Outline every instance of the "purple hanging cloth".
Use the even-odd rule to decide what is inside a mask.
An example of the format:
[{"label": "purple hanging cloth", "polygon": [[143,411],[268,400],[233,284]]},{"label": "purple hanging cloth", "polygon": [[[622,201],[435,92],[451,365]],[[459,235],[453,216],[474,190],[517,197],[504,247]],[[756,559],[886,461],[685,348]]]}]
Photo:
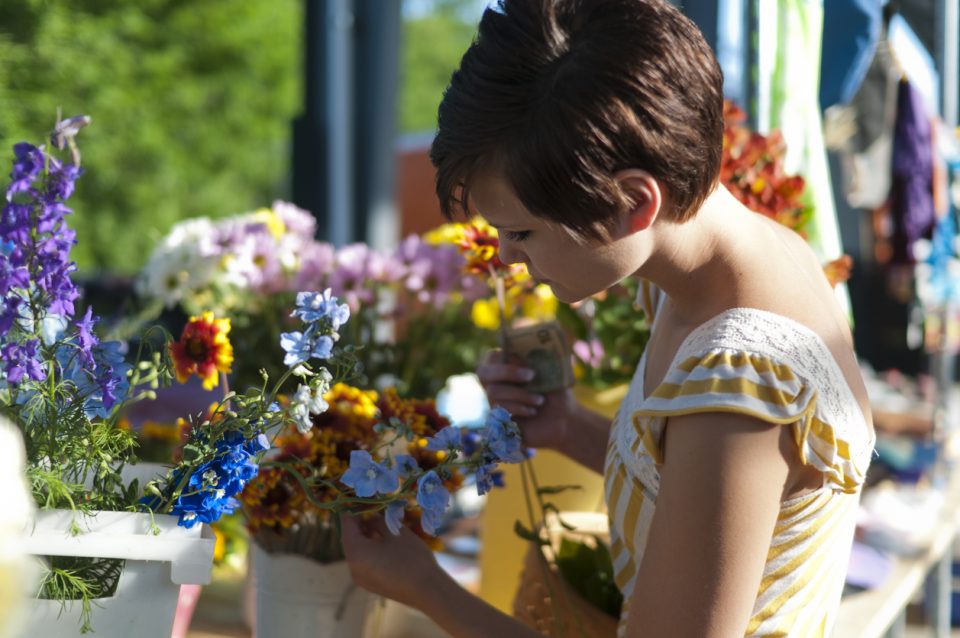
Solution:
[{"label": "purple hanging cloth", "polygon": [[933,151],[930,120],[926,113],[922,98],[907,80],[902,79],[898,85],[897,105],[892,154],[892,183],[890,197],[890,211],[893,223],[893,248],[892,263],[915,263],[912,246],[917,239],[931,238],[936,219],[933,195]]}]

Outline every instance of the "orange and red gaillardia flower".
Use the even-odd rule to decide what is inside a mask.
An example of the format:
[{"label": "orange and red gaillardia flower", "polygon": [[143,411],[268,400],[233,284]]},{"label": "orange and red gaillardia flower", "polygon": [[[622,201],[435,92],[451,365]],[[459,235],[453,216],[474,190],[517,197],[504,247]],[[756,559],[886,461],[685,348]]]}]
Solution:
[{"label": "orange and red gaillardia flower", "polygon": [[191,317],[178,341],[171,343],[170,348],[178,381],[184,384],[194,373],[202,379],[204,389],[211,390],[219,384],[219,373],[230,373],[233,360],[233,349],[228,337],[231,326],[229,319],[216,319],[212,312],[206,311],[199,317]]}]

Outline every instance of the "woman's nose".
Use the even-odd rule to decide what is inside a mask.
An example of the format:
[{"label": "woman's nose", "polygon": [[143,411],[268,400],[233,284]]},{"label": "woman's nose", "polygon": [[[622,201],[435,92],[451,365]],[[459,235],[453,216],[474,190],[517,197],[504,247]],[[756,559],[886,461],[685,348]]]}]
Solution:
[{"label": "woman's nose", "polygon": [[511,264],[525,262],[525,256],[522,251],[518,250],[508,241],[504,240],[501,237],[499,244],[499,260],[505,264]]}]

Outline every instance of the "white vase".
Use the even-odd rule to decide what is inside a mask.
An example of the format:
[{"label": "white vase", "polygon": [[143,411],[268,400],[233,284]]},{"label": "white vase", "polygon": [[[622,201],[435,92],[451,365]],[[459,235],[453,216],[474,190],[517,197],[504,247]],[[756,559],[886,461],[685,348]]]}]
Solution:
[{"label": "white vase", "polygon": [[[110,638],[170,638],[181,584],[207,584],[210,579],[215,539],[210,527],[198,525],[190,529],[179,527],[175,516],[122,512],[99,512],[90,517],[68,510],[46,510],[38,513],[34,526],[25,539],[27,553],[39,556],[45,555],[124,559],[125,564],[114,596],[95,600],[91,613],[91,623],[96,636]],[[81,605],[78,601],[30,600],[28,606],[26,625],[19,635],[23,638],[69,638],[81,636]],[[70,533],[73,522],[81,529],[79,534]]]},{"label": "white vase", "polygon": [[373,638],[379,634],[380,599],[353,584],[346,561],[323,564],[294,554],[269,554],[252,542],[253,566],[253,583],[255,594],[255,619],[254,638]]}]

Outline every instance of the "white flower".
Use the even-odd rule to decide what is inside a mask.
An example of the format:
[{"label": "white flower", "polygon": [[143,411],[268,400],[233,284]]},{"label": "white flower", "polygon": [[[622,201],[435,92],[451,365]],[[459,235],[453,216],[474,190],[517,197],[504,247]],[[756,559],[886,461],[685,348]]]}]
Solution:
[{"label": "white flower", "polygon": [[294,421],[298,431],[302,434],[309,432],[313,425],[308,406],[300,403],[295,403],[291,408],[289,414]]},{"label": "white flower", "polygon": [[302,365],[297,365],[291,372],[292,375],[305,379],[315,374],[308,369],[308,368]]},{"label": "white flower", "polygon": [[182,300],[209,284],[215,276],[219,258],[218,250],[213,241],[215,227],[208,218],[195,218],[178,223],[156,247],[139,276],[136,285],[137,291],[143,296],[158,299],[168,308],[177,305]]},{"label": "white flower", "polygon": [[323,388],[321,384],[317,384],[313,387],[301,384],[296,391],[294,398],[294,403],[305,406],[310,414],[319,415],[326,411],[330,407],[323,397],[328,388]]}]

